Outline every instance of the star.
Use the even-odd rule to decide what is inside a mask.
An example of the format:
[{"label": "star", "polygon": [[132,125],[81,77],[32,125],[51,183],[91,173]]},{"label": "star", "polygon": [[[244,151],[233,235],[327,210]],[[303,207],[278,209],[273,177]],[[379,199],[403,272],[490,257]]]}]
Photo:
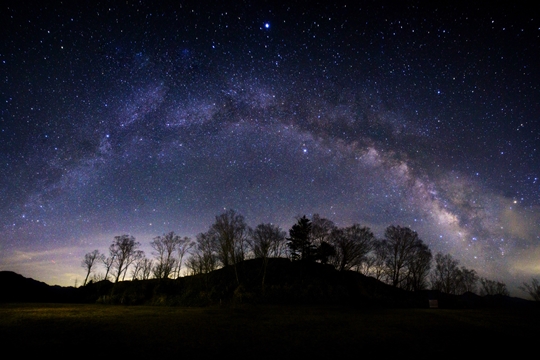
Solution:
[{"label": "star", "polygon": [[4,99],[0,123],[0,267],[44,281],[72,285],[85,252],[107,249],[114,236],[129,233],[136,237],[150,258],[149,243],[154,237],[171,231],[194,238],[224,209],[236,209],[252,227],[271,222],[287,230],[301,214],[319,214],[344,227],[356,223],[370,227],[379,238],[388,225],[411,226],[434,252],[449,253],[485,277],[511,282],[517,295],[519,283],[538,275],[540,210],[537,107],[535,102],[540,75],[537,63],[539,22],[524,5],[477,7],[463,5],[433,9],[412,7],[346,6],[296,3],[288,5],[201,4],[159,8],[151,4],[122,4],[114,8],[101,4],[71,5],[53,1],[50,6],[4,5],[0,13],[6,30],[0,43],[1,91]]}]

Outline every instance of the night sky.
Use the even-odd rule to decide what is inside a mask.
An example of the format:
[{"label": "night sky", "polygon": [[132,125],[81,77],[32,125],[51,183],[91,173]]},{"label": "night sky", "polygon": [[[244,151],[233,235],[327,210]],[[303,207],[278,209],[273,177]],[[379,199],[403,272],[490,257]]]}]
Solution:
[{"label": "night sky", "polygon": [[50,284],[72,285],[86,274],[80,264],[84,254],[95,249],[106,252],[115,235],[132,234],[151,258],[150,240],[169,231],[192,237],[208,229],[216,215],[231,207],[244,216],[249,226],[272,221],[288,231],[297,216],[319,214],[344,227],[356,223],[370,227],[379,238],[388,225],[410,226],[434,253],[449,253],[481,276],[506,283],[512,295],[526,297],[516,286],[540,275],[540,17],[536,11],[513,4],[505,7],[416,5],[412,6],[370,1],[325,5],[305,1],[279,6],[262,1],[255,5],[237,1],[170,1],[165,5],[127,0],[120,2],[14,2],[0,6],[0,270],[10,270]]}]

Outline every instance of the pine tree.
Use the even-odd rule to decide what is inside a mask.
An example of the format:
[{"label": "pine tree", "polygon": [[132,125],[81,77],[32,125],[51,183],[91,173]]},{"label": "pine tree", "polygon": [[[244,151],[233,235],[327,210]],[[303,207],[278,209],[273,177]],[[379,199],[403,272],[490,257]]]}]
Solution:
[{"label": "pine tree", "polygon": [[313,261],[315,260],[315,247],[312,242],[311,235],[312,223],[305,215],[301,218],[299,218],[289,231],[288,246],[291,252],[291,256],[292,260]]}]

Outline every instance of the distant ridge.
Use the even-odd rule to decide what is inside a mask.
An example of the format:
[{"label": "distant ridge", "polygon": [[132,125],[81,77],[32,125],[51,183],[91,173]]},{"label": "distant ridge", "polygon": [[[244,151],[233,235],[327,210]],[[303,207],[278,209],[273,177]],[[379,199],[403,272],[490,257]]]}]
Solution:
[{"label": "distant ridge", "polygon": [[51,286],[43,282],[38,281],[31,278],[26,278],[21,275],[11,271],[0,271],[0,302],[72,302],[75,298],[75,288],[69,287]]}]

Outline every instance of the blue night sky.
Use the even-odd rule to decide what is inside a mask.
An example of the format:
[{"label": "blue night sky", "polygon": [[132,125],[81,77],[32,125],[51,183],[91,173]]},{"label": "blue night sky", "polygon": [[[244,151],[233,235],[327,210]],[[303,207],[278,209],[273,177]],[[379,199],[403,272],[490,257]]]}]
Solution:
[{"label": "blue night sky", "polygon": [[410,226],[434,252],[448,253],[486,278],[506,282],[512,295],[525,296],[516,286],[540,275],[540,18],[533,10],[510,2],[505,7],[437,5],[419,2],[410,5],[375,1],[322,3],[297,1],[287,5],[225,1],[150,2],[129,0],[120,2],[3,2],[0,12],[0,267],[50,284],[71,285],[85,276],[80,264],[84,254],[95,249],[106,252],[115,235],[132,234],[149,256],[151,239],[168,231],[191,237],[208,229],[215,216],[230,208],[243,215],[250,226],[273,221],[287,231],[299,215],[320,214],[342,227],[357,223],[371,228],[381,238],[387,225]]}]

